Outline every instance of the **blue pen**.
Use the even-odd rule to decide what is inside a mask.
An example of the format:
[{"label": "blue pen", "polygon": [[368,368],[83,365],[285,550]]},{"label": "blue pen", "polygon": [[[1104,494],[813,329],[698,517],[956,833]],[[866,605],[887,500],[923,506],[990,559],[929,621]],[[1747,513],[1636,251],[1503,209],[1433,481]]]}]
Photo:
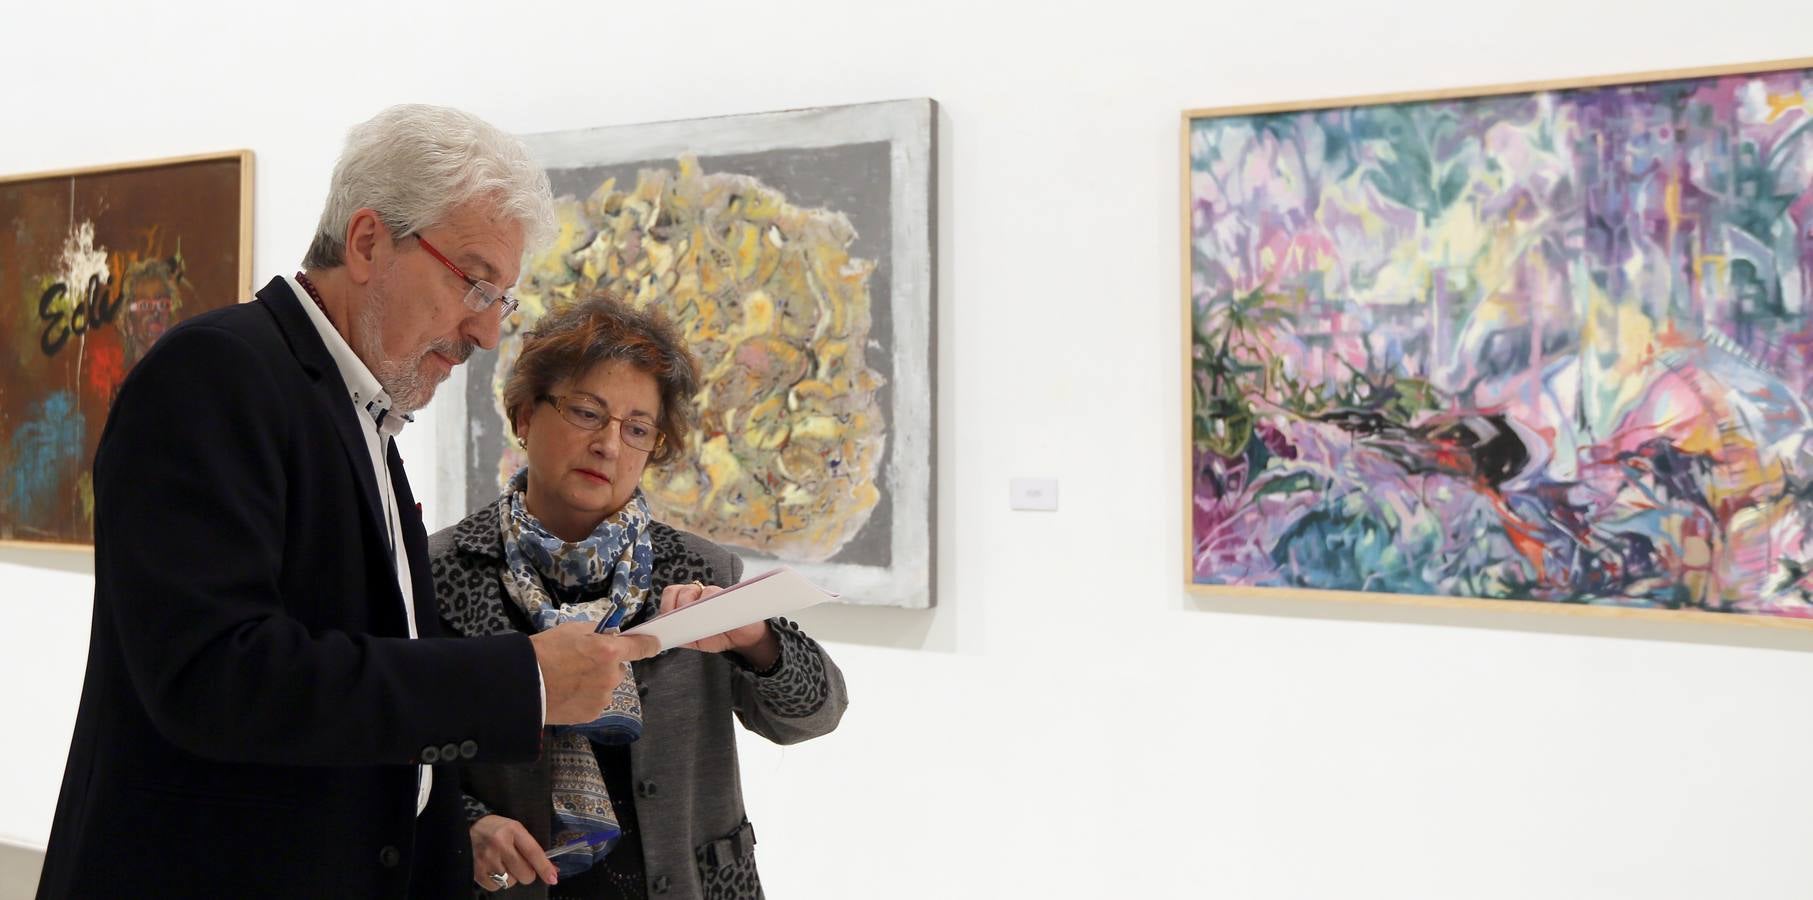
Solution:
[{"label": "blue pen", "polygon": [[623,608],[619,607],[613,611],[609,617],[602,621],[600,623],[595,630],[598,633],[604,633],[609,629],[614,629],[619,625],[623,617]]},{"label": "blue pen", "polygon": [[574,840],[550,849],[545,855],[550,859],[559,856],[585,849],[607,840],[618,836],[621,832],[607,830],[584,833]]}]

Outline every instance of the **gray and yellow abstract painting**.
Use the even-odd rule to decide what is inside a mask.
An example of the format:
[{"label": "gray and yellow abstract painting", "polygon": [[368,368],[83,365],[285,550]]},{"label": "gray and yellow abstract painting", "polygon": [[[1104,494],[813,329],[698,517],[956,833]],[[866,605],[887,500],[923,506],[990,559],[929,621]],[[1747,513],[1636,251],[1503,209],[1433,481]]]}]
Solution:
[{"label": "gray and yellow abstract painting", "polygon": [[489,502],[525,459],[509,438],[499,397],[525,331],[562,303],[606,292],[638,308],[657,308],[673,321],[700,362],[699,424],[678,459],[649,470],[642,485],[658,519],[725,545],[742,555],[751,574],[788,564],[854,603],[920,607],[931,606],[932,515],[933,153],[936,106],[928,99],[530,135],[524,139],[547,168],[556,198],[559,231],[553,244],[530,258],[515,289],[522,301],[495,355],[474,362],[462,392],[465,409],[458,441],[442,441],[444,471],[465,471],[465,508]]}]

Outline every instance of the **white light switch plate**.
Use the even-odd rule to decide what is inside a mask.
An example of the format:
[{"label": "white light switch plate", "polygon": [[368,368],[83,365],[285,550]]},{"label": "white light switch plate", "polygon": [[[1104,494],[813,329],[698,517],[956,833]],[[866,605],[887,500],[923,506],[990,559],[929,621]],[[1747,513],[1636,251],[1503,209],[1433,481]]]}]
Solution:
[{"label": "white light switch plate", "polygon": [[1058,509],[1058,483],[1056,479],[1034,478],[1015,478],[1010,480],[1010,491],[1011,507],[1016,510],[1049,510],[1054,511]]}]

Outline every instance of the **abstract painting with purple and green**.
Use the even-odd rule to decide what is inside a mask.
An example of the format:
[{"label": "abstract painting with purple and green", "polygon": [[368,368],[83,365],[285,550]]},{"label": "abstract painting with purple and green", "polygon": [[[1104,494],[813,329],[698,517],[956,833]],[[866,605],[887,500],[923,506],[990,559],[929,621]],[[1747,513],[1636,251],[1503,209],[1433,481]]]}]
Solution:
[{"label": "abstract painting with purple and green", "polygon": [[1192,119],[1188,122],[1192,577],[1197,584],[1300,588],[1813,617],[1813,443],[1813,77],[1806,69],[1605,87]]}]

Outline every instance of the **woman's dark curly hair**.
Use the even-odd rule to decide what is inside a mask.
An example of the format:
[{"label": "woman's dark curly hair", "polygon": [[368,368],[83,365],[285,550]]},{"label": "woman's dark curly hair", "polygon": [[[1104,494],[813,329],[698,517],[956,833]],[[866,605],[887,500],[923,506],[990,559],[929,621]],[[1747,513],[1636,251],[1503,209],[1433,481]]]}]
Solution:
[{"label": "woman's dark curly hair", "polygon": [[503,398],[513,431],[526,419],[539,399],[567,379],[579,378],[601,363],[624,360],[656,381],[661,406],[657,427],[664,439],[650,457],[651,464],[663,464],[678,452],[696,417],[692,401],[699,384],[698,361],[681,341],[675,326],[656,309],[636,310],[609,294],[601,294],[553,310],[524,335],[521,352],[507,380]]}]

